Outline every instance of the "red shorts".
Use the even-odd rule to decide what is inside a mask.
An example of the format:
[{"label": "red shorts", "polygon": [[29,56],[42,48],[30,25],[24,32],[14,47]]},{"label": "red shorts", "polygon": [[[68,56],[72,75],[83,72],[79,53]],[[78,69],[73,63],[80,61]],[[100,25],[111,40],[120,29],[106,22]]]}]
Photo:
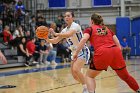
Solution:
[{"label": "red shorts", "polygon": [[124,61],[121,50],[120,51],[119,47],[115,46],[107,48],[103,47],[101,48],[96,51],[95,52],[93,58],[93,60],[90,64],[90,69],[97,70],[107,70],[107,69],[109,65],[112,69],[117,70],[121,69],[125,67],[126,67],[125,61]]}]

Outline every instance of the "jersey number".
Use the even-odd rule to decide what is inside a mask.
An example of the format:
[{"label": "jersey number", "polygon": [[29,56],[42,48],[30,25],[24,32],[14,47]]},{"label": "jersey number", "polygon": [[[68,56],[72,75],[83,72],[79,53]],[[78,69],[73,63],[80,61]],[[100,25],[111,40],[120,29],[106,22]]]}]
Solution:
[{"label": "jersey number", "polygon": [[71,39],[68,39],[69,45],[73,45],[73,41],[72,43]]},{"label": "jersey number", "polygon": [[102,29],[97,28],[97,32],[100,33],[102,32]]},{"label": "jersey number", "polygon": [[98,35],[102,36],[107,35],[107,31],[99,28],[97,28],[97,31]]}]

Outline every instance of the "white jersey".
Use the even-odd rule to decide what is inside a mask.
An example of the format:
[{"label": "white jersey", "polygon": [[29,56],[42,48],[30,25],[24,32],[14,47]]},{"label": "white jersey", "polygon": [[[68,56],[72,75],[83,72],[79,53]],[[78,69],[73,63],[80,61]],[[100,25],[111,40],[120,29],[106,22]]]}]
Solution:
[{"label": "white jersey", "polygon": [[[75,30],[76,32],[77,33],[72,36],[68,38],[66,38],[68,44],[70,49],[71,49],[72,53],[76,50],[77,46],[82,38],[83,37],[83,33],[81,29],[80,25],[74,22],[73,22],[69,28],[67,27],[62,30],[61,33],[63,33],[67,32],[71,30]],[[85,44],[84,48],[80,51],[79,56],[78,54],[79,57],[85,55],[87,56],[88,54],[88,60],[89,58],[89,53],[90,55],[89,50],[86,44]]]}]

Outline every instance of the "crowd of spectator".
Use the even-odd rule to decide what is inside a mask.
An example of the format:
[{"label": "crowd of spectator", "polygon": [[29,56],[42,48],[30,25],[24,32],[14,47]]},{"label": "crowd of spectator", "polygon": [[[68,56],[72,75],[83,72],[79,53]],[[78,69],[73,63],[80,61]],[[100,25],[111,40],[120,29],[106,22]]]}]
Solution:
[{"label": "crowd of spectator", "polygon": [[[57,65],[56,61],[55,63],[56,57],[57,55],[58,57],[57,51],[61,48],[57,48],[57,45],[53,45],[49,43],[44,40],[37,39],[35,34],[35,30],[37,27],[42,25],[53,28],[56,32],[60,32],[65,23],[64,24],[63,16],[61,15],[58,16],[58,20],[57,18],[54,23],[53,21],[51,24],[47,24],[46,20],[41,13],[38,13],[35,17],[35,15],[30,16],[25,11],[26,10],[24,5],[23,5],[22,1],[18,0],[10,3],[0,2],[0,36],[3,40],[3,43],[6,45],[11,47],[11,49],[17,49],[18,53],[18,56],[22,56],[26,58],[26,60],[25,65],[28,66],[32,64],[36,64],[37,63],[42,65],[43,64],[48,64]],[[30,18],[30,19],[27,25],[26,27],[23,21],[27,15],[31,17]],[[58,52],[60,57],[67,53],[60,52],[62,53]],[[64,45],[60,41],[59,46]],[[70,55],[70,51],[69,51],[67,55]],[[14,26],[15,22],[17,24]],[[64,58],[65,59],[63,56],[62,59]],[[64,48],[63,50],[65,50]],[[66,55],[65,57],[67,57]],[[67,52],[67,49],[66,50]]]},{"label": "crowd of spectator", "polygon": [[[58,16],[55,21],[51,23],[47,23],[46,19],[45,18],[41,13],[37,13],[36,15],[28,15],[25,10],[26,10],[24,5],[23,5],[22,1],[18,0],[17,1],[6,4],[4,3],[1,4],[0,7],[3,7],[3,11],[1,8],[0,13],[0,37],[4,38],[3,39],[4,44],[10,46],[12,50],[13,49],[17,49],[18,53],[18,56],[22,56],[26,58],[26,60],[25,65],[28,66],[32,64],[47,64],[57,65],[57,63],[55,61],[57,56],[59,56],[62,58],[62,62],[70,62],[71,56],[71,50],[69,49],[65,39],[61,41],[56,45],[53,45],[49,43],[44,40],[39,40],[41,39],[36,38],[35,31],[37,27],[42,25],[45,26],[53,28],[58,34],[66,25],[62,14],[58,15]],[[30,17],[30,20],[27,20],[26,24],[22,21],[24,20],[26,16]],[[13,27],[14,23],[16,23],[16,26],[14,26]],[[50,35],[50,39],[52,36],[53,35]],[[12,27],[11,24],[12,24],[13,24]],[[10,12],[5,12],[8,11]]]}]

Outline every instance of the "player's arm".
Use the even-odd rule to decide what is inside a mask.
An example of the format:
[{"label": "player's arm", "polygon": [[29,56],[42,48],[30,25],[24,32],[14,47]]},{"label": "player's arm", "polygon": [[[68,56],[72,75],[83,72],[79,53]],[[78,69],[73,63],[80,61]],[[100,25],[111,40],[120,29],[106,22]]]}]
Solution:
[{"label": "player's arm", "polygon": [[84,46],[87,41],[90,37],[90,35],[86,33],[85,33],[83,37],[80,41],[80,43],[79,43],[75,52],[73,56],[73,61],[76,61],[78,55],[80,51]]},{"label": "player's arm", "polygon": [[46,41],[53,44],[57,44],[59,41],[63,39],[62,37],[58,36],[52,39],[47,38]]},{"label": "player's arm", "polygon": [[116,35],[113,35],[113,39],[116,45],[121,49],[121,46],[119,41]]},{"label": "player's arm", "polygon": [[112,35],[113,40],[116,45],[121,49],[121,46],[119,41],[117,37],[114,32],[110,29],[109,29]]},{"label": "player's arm", "polygon": [[85,33],[83,37],[80,41],[80,42],[77,47],[76,52],[79,53],[81,49],[82,49],[89,38],[91,36],[89,34]]},{"label": "player's arm", "polygon": [[63,33],[55,33],[55,36],[58,36],[64,38],[68,38],[75,34],[76,32],[76,30],[70,30],[70,31]]}]

